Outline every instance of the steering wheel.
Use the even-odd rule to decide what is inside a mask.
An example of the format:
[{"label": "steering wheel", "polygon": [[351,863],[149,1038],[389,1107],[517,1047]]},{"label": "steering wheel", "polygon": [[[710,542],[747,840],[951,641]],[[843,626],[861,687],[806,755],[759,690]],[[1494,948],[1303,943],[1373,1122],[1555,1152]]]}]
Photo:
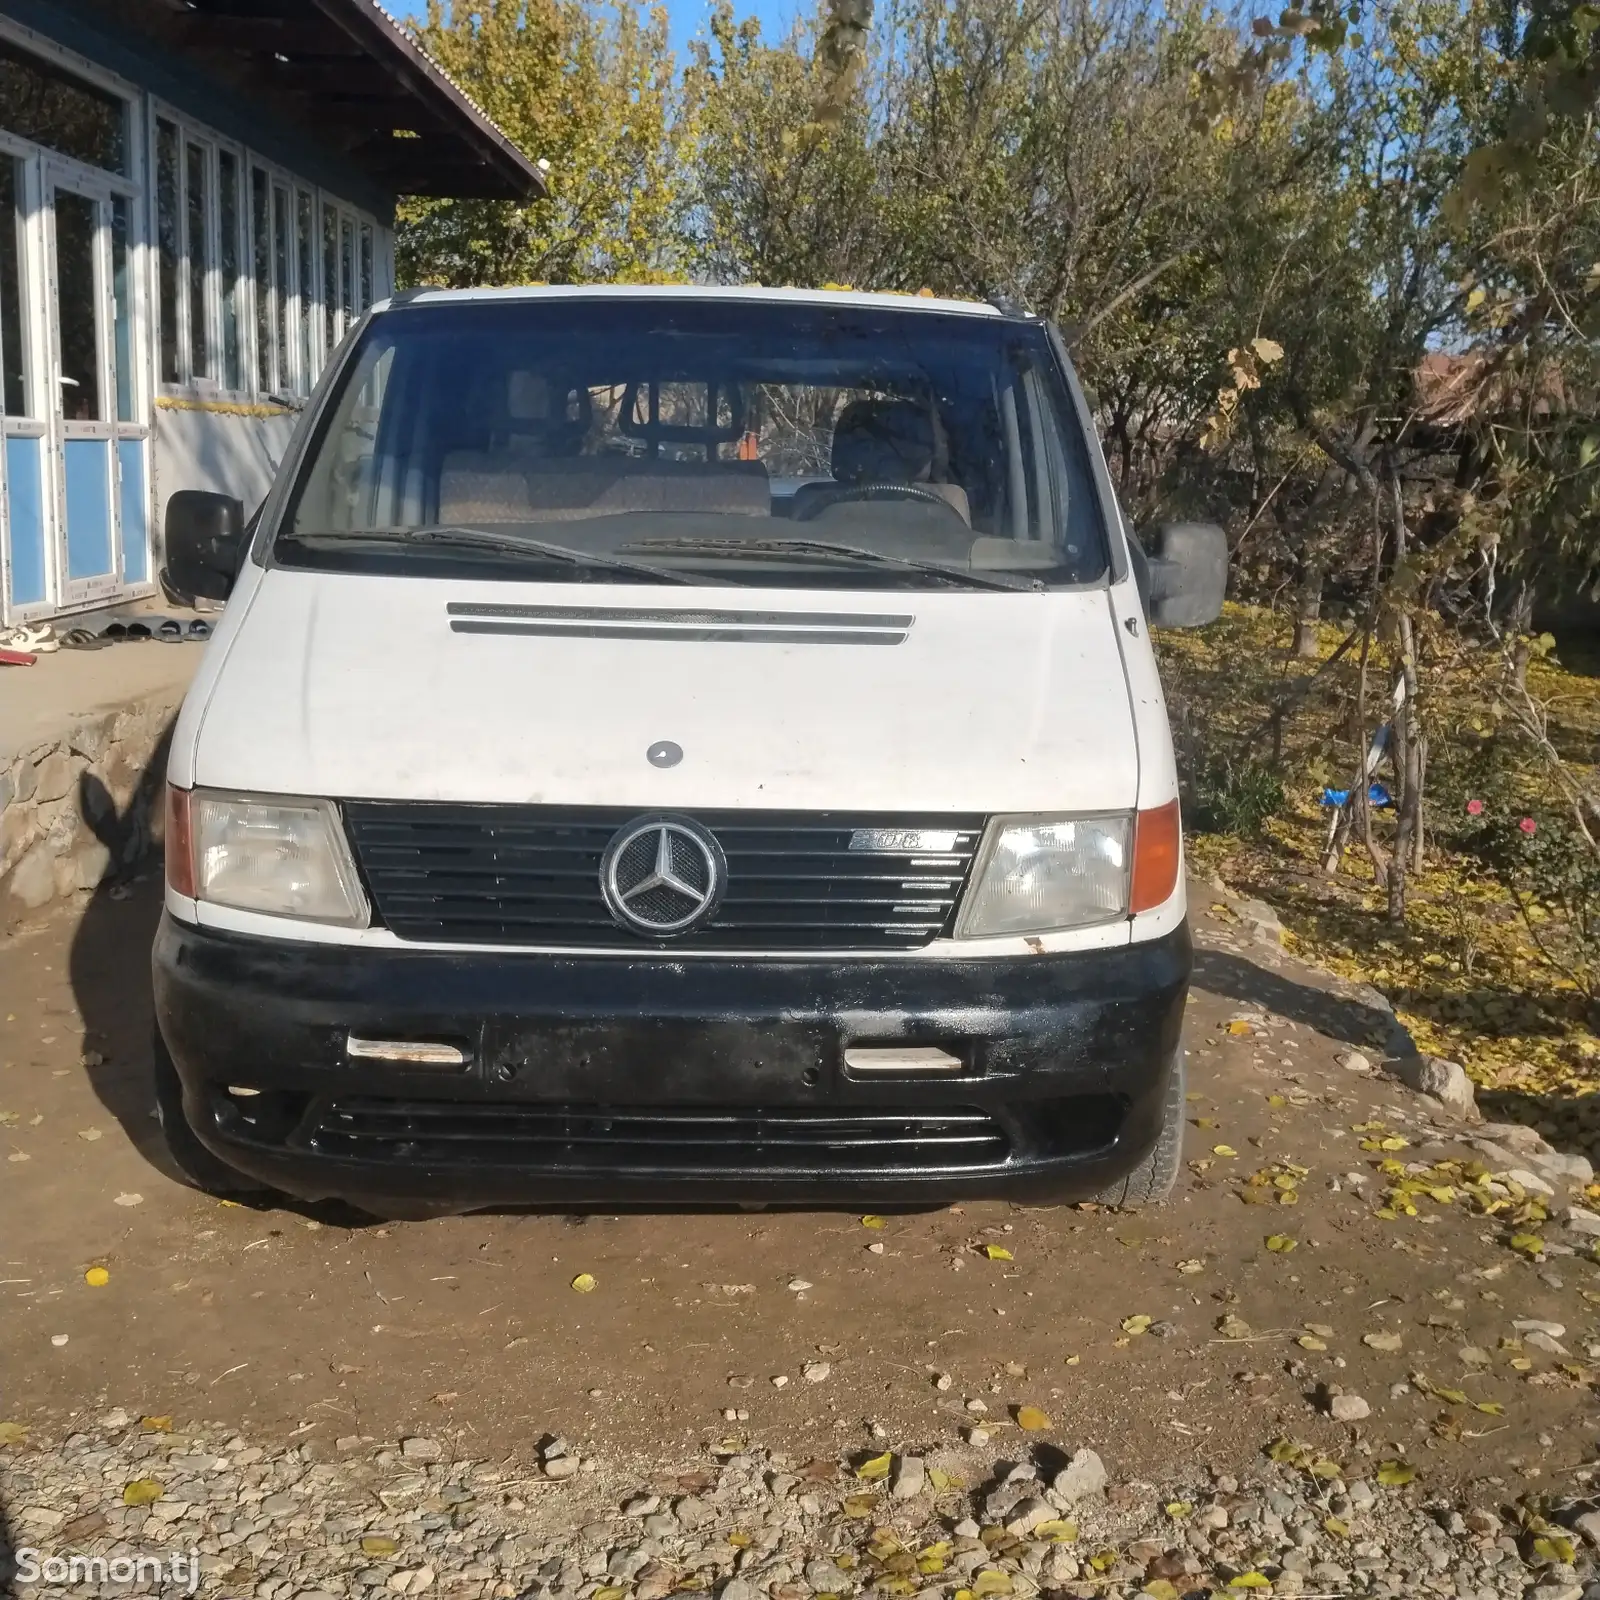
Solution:
[{"label": "steering wheel", "polygon": [[917,501],[935,504],[953,511],[949,501],[935,490],[919,484],[888,482],[857,482],[823,486],[815,495],[808,495],[804,504],[796,508],[793,521],[810,521],[830,506],[849,501]]}]

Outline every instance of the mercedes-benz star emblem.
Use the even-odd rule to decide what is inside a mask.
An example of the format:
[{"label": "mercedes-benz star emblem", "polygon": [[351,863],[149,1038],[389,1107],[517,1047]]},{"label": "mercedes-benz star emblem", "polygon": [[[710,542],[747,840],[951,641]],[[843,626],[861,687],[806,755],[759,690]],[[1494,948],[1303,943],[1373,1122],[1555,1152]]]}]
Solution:
[{"label": "mercedes-benz star emblem", "polygon": [[666,815],[640,817],[625,825],[609,842],[601,862],[600,885],[608,909],[621,925],[641,934],[659,937],[686,933],[709,918],[719,902],[726,882],[726,862],[719,844],[708,831],[688,818]]}]

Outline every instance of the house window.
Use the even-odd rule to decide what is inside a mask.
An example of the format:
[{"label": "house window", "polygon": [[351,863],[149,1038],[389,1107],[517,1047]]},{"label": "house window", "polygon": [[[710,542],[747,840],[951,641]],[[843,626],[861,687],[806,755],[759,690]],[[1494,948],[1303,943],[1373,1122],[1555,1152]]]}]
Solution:
[{"label": "house window", "polygon": [[243,388],[241,353],[241,300],[242,296],[240,242],[243,220],[240,199],[240,165],[234,152],[223,149],[218,156],[219,238],[218,262],[222,325],[222,381],[228,390]]},{"label": "house window", "polygon": [[19,161],[0,155],[0,375],[0,411],[17,418],[29,416],[26,352],[23,343],[23,311],[21,289],[20,252],[22,169]]},{"label": "house window", "polygon": [[273,190],[275,316],[275,348],[277,353],[279,386],[286,390],[293,387],[292,356],[289,334],[289,299],[291,291],[290,267],[291,245],[288,188],[274,183]]},{"label": "house window", "polygon": [[128,172],[128,109],[121,99],[0,41],[0,126],[32,142],[85,163],[125,176]]},{"label": "house window", "polygon": [[185,237],[187,276],[189,354],[188,372],[192,379],[213,376],[207,312],[208,236],[209,194],[207,151],[203,146],[189,142],[185,152]]},{"label": "house window", "polygon": [[154,174],[157,252],[160,377],[167,386],[210,380],[226,391],[274,395],[308,392],[333,345],[372,297],[384,239],[373,220],[237,149],[228,147],[205,130],[163,113],[155,118]]},{"label": "house window", "polygon": [[158,119],[156,141],[157,196],[157,239],[159,270],[158,312],[160,324],[160,369],[162,382],[177,383],[182,377],[178,312],[178,280],[181,257],[179,196],[178,135],[174,124]]},{"label": "house window", "polygon": [[337,304],[338,264],[338,217],[335,208],[325,204],[323,208],[323,237],[324,347],[325,352],[330,354],[342,330],[338,327]]},{"label": "house window", "polygon": [[117,421],[134,422],[134,378],[129,229],[130,201],[120,194],[111,199],[111,236],[113,320],[113,353],[115,365]]},{"label": "house window", "polygon": [[264,394],[273,391],[276,385],[276,369],[274,357],[274,322],[272,300],[272,259],[270,213],[270,180],[261,168],[251,168],[253,252],[252,257],[256,314],[256,388]]},{"label": "house window", "polygon": [[309,389],[317,370],[317,345],[314,322],[317,298],[314,226],[314,199],[307,191],[299,190],[296,196],[296,249],[298,280],[298,353],[302,386]]}]

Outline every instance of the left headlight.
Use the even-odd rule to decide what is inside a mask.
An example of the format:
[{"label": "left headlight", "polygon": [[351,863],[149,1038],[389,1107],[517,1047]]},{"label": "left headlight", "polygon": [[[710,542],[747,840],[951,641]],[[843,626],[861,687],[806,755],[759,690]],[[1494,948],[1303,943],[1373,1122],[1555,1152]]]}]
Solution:
[{"label": "left headlight", "polygon": [[[173,792],[174,811],[185,805],[189,815],[174,829],[169,819],[169,852],[174,832],[186,838],[189,872],[192,898],[216,905],[346,927],[366,927],[371,915],[335,804],[323,799],[244,795],[197,789],[186,794]],[[177,879],[169,859],[169,878]]]},{"label": "left headlight", "polygon": [[958,938],[1036,933],[1088,926],[1128,915],[1133,816],[1121,813],[1086,817],[999,817],[990,821],[955,933]]}]

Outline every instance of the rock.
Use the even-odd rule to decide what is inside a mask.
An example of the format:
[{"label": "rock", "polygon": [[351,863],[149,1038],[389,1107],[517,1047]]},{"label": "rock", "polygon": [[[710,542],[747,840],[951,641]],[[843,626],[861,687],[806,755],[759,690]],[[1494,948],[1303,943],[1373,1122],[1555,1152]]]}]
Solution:
[{"label": "rock", "polygon": [[544,1461],[544,1472],[547,1478],[558,1480],[565,1480],[577,1475],[581,1467],[580,1459],[572,1455],[565,1455]]},{"label": "rock", "polygon": [[1460,1064],[1437,1057],[1420,1054],[1399,1056],[1386,1064],[1388,1070],[1417,1092],[1427,1094],[1439,1100],[1460,1115],[1476,1120],[1478,1115],[1472,1082]]},{"label": "rock", "polygon": [[643,1530],[647,1536],[656,1539],[672,1537],[680,1531],[681,1525],[677,1517],[666,1510],[644,1517]]},{"label": "rock", "polygon": [[1528,1193],[1546,1197],[1553,1197],[1555,1193],[1554,1187],[1541,1176],[1525,1168],[1510,1168],[1501,1176],[1518,1184]]},{"label": "rock", "polygon": [[1280,946],[1284,944],[1285,934],[1281,921],[1273,908],[1261,900],[1252,899],[1239,902],[1235,908],[1242,922],[1251,928],[1253,935],[1259,942]]},{"label": "rock", "polygon": [[1481,1128],[1481,1136],[1520,1154],[1538,1154],[1548,1152],[1551,1147],[1537,1130],[1522,1124],[1514,1123],[1486,1123]]},{"label": "rock", "polygon": [[407,1461],[424,1463],[442,1460],[444,1452],[440,1442],[431,1438],[413,1436],[403,1440],[401,1444],[401,1456]]},{"label": "rock", "polygon": [[803,1569],[805,1579],[815,1593],[841,1593],[851,1588],[851,1579],[829,1559],[819,1557],[808,1561]]},{"label": "rock", "polygon": [[1593,1548],[1600,1551],[1600,1509],[1581,1514],[1573,1519],[1571,1525]]},{"label": "rock", "polygon": [[646,1517],[658,1512],[661,1503],[659,1496],[652,1494],[640,1494],[632,1497],[621,1505],[621,1515],[633,1517]]},{"label": "rock", "polygon": [[803,1378],[808,1382],[815,1384],[826,1381],[831,1373],[831,1364],[825,1360],[806,1364],[802,1371]]},{"label": "rock", "polygon": [[734,1577],[727,1580],[718,1591],[719,1600],[758,1600],[758,1592],[751,1583],[741,1577]]},{"label": "rock", "polygon": [[1369,1074],[1374,1070],[1371,1060],[1360,1050],[1348,1050],[1338,1057],[1338,1064],[1347,1071],[1363,1074]]},{"label": "rock", "polygon": [[650,1561],[650,1552],[644,1548],[623,1546],[616,1549],[610,1554],[605,1570],[607,1576],[629,1583]]},{"label": "rock", "polygon": [[1550,1335],[1538,1330],[1522,1335],[1524,1345],[1553,1356],[1564,1356],[1568,1353],[1563,1345]]},{"label": "rock", "polygon": [[1600,1237],[1600,1215],[1582,1206],[1574,1204],[1566,1208],[1563,1218],[1566,1226],[1569,1230],[1588,1237]]},{"label": "rock", "polygon": [[1566,1329],[1563,1323],[1534,1319],[1514,1319],[1512,1325],[1513,1329],[1521,1334],[1538,1332],[1546,1335],[1552,1339],[1559,1339],[1565,1336]]},{"label": "rock", "polygon": [[1564,1186],[1584,1186],[1593,1181],[1594,1171],[1591,1161],[1583,1155],[1551,1151],[1525,1156],[1527,1163],[1549,1181]]},{"label": "rock", "polygon": [[1577,1583],[1554,1583],[1552,1584],[1541,1584],[1525,1591],[1524,1600],[1583,1600],[1584,1586]]},{"label": "rock", "polygon": [[1363,1398],[1354,1394],[1338,1394],[1331,1397],[1328,1406],[1328,1413],[1333,1420],[1343,1423],[1354,1423],[1365,1419],[1370,1416],[1371,1410],[1369,1403]]},{"label": "rock", "polygon": [[1093,1450],[1081,1449],[1070,1458],[1068,1465],[1056,1474],[1051,1486],[1053,1492],[1063,1504],[1070,1506],[1105,1492],[1108,1482],[1108,1475],[1100,1457]]},{"label": "rock", "polygon": [[541,1459],[546,1462],[568,1455],[570,1451],[570,1445],[564,1437],[556,1436],[540,1449]]},{"label": "rock", "polygon": [[891,1482],[891,1495],[894,1499],[904,1501],[913,1499],[923,1492],[926,1482],[925,1466],[922,1458],[917,1456],[898,1456],[895,1461]]},{"label": "rock", "polygon": [[1055,1509],[1043,1497],[1029,1496],[1018,1501],[1003,1525],[1006,1532],[1014,1537],[1023,1538],[1032,1532],[1034,1528],[1054,1517]]},{"label": "rock", "polygon": [[1481,1537],[1498,1537],[1503,1524],[1498,1515],[1484,1508],[1472,1508],[1465,1515],[1463,1519],[1468,1530]]},{"label": "rock", "polygon": [[705,1501],[696,1496],[682,1496],[675,1504],[674,1511],[677,1520],[684,1529],[695,1530],[712,1520],[714,1514]]}]

